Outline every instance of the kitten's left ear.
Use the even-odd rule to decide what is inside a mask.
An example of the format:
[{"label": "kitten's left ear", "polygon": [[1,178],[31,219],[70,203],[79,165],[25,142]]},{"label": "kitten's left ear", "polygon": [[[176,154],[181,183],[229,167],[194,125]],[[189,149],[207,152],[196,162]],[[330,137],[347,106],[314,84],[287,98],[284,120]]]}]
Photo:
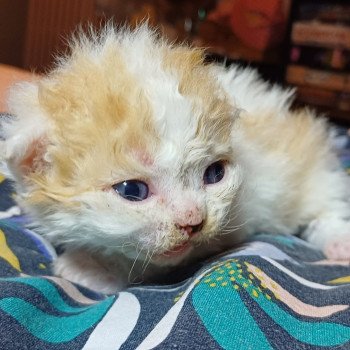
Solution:
[{"label": "kitten's left ear", "polygon": [[0,162],[1,166],[0,171],[5,172],[5,175],[10,177],[18,181],[22,180],[24,176],[31,172],[38,170],[38,168],[45,166],[45,157],[47,141],[46,138],[48,127],[48,121],[39,104],[37,83],[20,83],[10,90],[8,104],[11,114],[0,116]]}]

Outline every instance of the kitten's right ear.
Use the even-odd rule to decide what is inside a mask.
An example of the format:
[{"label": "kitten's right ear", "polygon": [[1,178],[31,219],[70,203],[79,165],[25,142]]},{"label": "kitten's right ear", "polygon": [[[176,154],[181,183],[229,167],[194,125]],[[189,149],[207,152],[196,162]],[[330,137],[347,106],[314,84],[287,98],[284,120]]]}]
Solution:
[{"label": "kitten's right ear", "polygon": [[16,84],[10,91],[8,102],[8,106],[11,114],[0,116],[0,160],[1,166],[0,170],[5,175],[18,181],[22,180],[25,175],[36,170],[44,164],[46,145],[47,144],[46,137],[48,129],[48,121],[40,107],[38,95],[38,86],[35,82],[27,83]]}]

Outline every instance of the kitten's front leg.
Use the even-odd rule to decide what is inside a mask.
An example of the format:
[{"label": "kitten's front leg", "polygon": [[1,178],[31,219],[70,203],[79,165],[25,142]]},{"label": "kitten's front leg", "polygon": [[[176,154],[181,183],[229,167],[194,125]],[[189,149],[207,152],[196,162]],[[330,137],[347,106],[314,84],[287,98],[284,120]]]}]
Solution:
[{"label": "kitten's front leg", "polygon": [[[323,250],[327,258],[334,260],[350,260],[350,217],[329,214],[312,221],[306,230],[303,235],[307,240]],[[350,207],[349,212],[350,214]]]},{"label": "kitten's front leg", "polygon": [[304,203],[308,203],[303,212],[307,211],[315,213],[311,217],[311,221],[303,235],[306,239],[317,247],[323,250],[327,258],[334,260],[346,260],[350,261],[350,179],[344,172],[338,163],[328,161],[323,166],[325,167],[319,169],[309,181],[309,191],[303,192],[307,194],[308,200]]},{"label": "kitten's front leg", "polygon": [[126,286],[126,281],[122,278],[122,274],[115,273],[108,270],[102,264],[92,257],[92,255],[87,251],[79,250],[65,252],[57,258],[54,263],[54,274],[64,278],[70,281],[99,292],[109,294],[119,291]]}]

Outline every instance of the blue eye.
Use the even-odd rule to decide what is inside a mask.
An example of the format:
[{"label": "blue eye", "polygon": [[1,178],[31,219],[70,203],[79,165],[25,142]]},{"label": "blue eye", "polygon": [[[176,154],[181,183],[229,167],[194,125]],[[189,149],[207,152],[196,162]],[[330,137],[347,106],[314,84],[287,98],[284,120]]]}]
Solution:
[{"label": "blue eye", "polygon": [[204,184],[213,184],[218,182],[221,181],[224,176],[225,172],[225,166],[223,161],[217,161],[209,166],[205,171],[203,178]]},{"label": "blue eye", "polygon": [[121,196],[126,199],[130,201],[141,201],[147,198],[149,194],[149,190],[147,184],[139,180],[127,180],[122,182],[121,182],[112,186],[113,189]]}]

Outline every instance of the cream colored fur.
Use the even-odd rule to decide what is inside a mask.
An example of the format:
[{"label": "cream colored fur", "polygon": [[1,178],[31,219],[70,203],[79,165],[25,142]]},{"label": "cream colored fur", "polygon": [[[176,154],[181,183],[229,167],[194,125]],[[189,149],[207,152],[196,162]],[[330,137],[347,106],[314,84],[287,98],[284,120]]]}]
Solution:
[{"label": "cream colored fur", "polygon": [[[164,272],[167,267],[222,251],[256,232],[296,234],[303,226],[305,238],[334,258],[350,258],[350,250],[339,249],[339,242],[350,242],[349,182],[332,151],[326,123],[308,110],[289,111],[294,92],[262,82],[255,71],[234,66],[227,69],[216,64],[203,64],[204,54],[201,50],[169,44],[143,25],[134,31],[106,28],[101,34],[81,35],[71,44],[72,54],[60,59],[57,68],[40,81],[14,86],[8,106],[17,119],[2,123],[3,143],[1,153],[17,184],[19,203],[31,216],[40,233],[56,244],[64,245],[66,251],[56,262],[56,272],[74,281],[105,292],[120,289],[141,276],[145,278]],[[144,201],[130,202],[122,198],[112,189],[112,185],[128,179],[140,179],[149,185],[151,196]],[[203,185],[203,174],[209,165],[220,160],[225,161],[225,177],[217,184]],[[203,220],[201,231],[191,236],[178,225],[192,225]],[[168,254],[185,243],[187,248],[179,254]]]}]

